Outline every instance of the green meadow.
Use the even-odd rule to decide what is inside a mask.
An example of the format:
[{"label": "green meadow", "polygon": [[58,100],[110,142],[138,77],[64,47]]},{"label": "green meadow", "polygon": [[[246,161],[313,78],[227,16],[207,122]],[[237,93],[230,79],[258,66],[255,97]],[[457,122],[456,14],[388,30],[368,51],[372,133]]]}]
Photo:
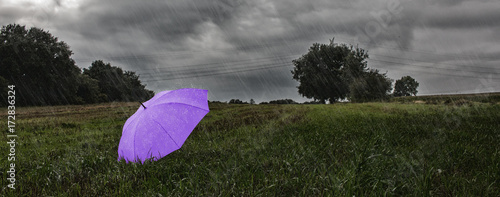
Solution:
[{"label": "green meadow", "polygon": [[[46,107],[22,107],[16,109],[16,175],[15,190],[8,188],[7,173],[11,162],[7,160],[9,151],[6,121],[2,121],[3,127],[0,150],[1,187],[0,196],[500,196],[500,103],[470,103],[465,105],[380,103],[317,105],[236,105],[211,103],[209,112],[192,133],[182,148],[157,161],[140,164],[117,161],[117,150],[124,122],[139,108],[139,103],[106,103],[108,104]],[[7,109],[1,112],[3,119],[7,120]]]}]

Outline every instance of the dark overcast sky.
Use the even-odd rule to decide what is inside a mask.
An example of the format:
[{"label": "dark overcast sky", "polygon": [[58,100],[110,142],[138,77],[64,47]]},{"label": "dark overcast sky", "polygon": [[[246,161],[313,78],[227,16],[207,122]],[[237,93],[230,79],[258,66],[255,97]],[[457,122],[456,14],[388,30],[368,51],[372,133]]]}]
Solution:
[{"label": "dark overcast sky", "polygon": [[286,98],[302,101],[309,100],[298,95],[296,87],[298,83],[292,79],[292,60],[304,55],[313,43],[328,43],[334,36],[336,42],[357,45],[369,51],[368,66],[387,73],[390,78],[397,79],[408,74],[420,82],[419,94],[471,93],[500,91],[500,0],[436,0],[320,0],[314,1],[292,0],[257,0],[253,1],[233,0],[152,0],[148,1],[126,0],[103,1],[99,0],[0,0],[0,25],[15,23],[42,28],[69,44],[74,53],[73,57],[81,68],[89,67],[92,61],[98,59],[137,73],[148,88],[157,92],[176,88],[200,88],[209,90],[209,100],[227,100],[237,98],[247,101],[252,98],[257,102]]}]

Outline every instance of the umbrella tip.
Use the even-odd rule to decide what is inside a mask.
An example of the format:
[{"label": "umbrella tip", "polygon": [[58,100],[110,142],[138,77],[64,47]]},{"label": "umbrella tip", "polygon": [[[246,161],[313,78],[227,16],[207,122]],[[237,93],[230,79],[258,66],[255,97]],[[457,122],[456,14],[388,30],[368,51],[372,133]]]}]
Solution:
[{"label": "umbrella tip", "polygon": [[139,102],[144,108],[145,109],[146,109],[146,105],[145,107],[143,103],[139,101]]}]

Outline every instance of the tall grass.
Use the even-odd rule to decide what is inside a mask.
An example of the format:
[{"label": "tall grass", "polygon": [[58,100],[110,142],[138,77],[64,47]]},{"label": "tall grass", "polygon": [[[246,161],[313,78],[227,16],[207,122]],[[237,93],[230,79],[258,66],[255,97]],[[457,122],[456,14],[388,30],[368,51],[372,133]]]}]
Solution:
[{"label": "tall grass", "polygon": [[[116,196],[183,196],[187,195],[204,196],[286,196],[295,195],[318,196],[476,196],[498,196],[500,173],[500,105],[478,104],[462,106],[426,105],[387,103],[318,105],[234,105],[216,104],[210,105],[211,112],[201,121],[181,149],[155,162],[147,162],[142,165],[117,160],[117,150],[123,124],[129,116],[135,112],[139,104],[123,103],[113,103],[104,105],[33,108],[20,108],[17,119],[18,139],[16,167],[17,175],[16,190],[7,189],[6,173],[9,162],[5,159],[1,160],[2,189],[0,196]],[[0,147],[1,152],[7,154],[8,149],[5,145]],[[8,141],[3,134],[0,141]]]}]

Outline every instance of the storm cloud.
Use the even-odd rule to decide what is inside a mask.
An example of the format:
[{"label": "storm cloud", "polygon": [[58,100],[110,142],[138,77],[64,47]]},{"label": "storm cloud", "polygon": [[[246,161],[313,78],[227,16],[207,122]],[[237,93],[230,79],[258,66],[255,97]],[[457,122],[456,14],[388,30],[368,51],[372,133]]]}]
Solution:
[{"label": "storm cloud", "polygon": [[0,23],[4,25],[15,23],[42,28],[70,45],[74,53],[73,57],[81,68],[89,67],[93,60],[101,59],[112,64],[138,73],[147,87],[155,91],[187,87],[209,89],[209,100],[227,100],[237,98],[248,101],[252,98],[258,102],[284,98],[305,101],[297,92],[297,82],[293,80],[290,71],[293,67],[291,61],[306,53],[312,43],[327,43],[334,37],[336,42],[352,44],[369,50],[369,67],[379,69],[395,80],[409,74],[420,82],[419,94],[473,93],[477,92],[500,91],[500,35],[500,2],[495,0],[467,1],[456,1],[376,0],[370,1],[350,0],[323,0],[311,1],[289,0],[260,0],[252,1],[208,0],[204,1],[184,0],[163,1],[159,0],[143,1],[121,0],[104,1],[90,0],[26,1],[0,0]]}]

